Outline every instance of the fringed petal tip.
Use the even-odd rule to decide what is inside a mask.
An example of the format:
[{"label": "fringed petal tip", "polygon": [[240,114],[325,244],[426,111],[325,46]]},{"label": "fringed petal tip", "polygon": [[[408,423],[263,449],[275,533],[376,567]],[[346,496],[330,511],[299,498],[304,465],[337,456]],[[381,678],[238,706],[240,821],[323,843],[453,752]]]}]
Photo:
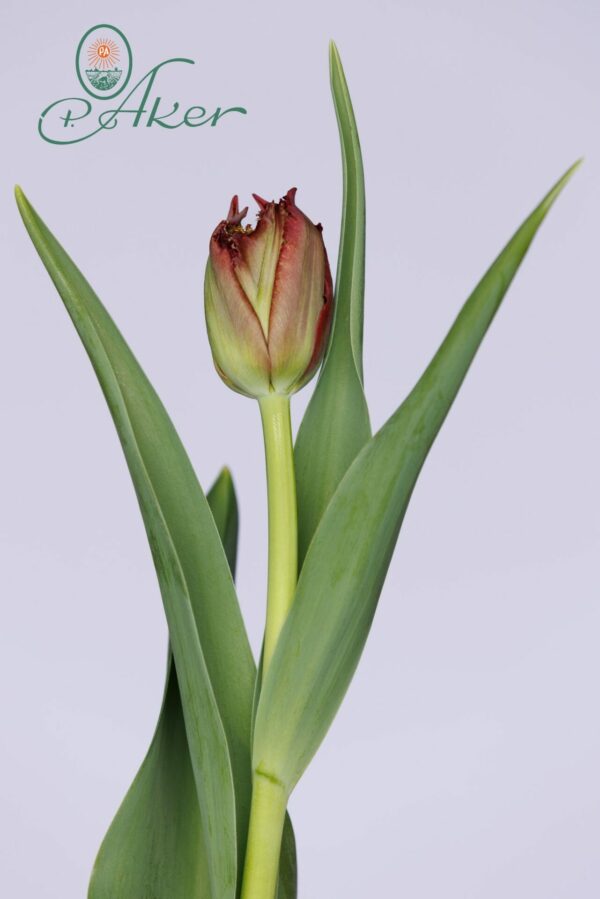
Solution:
[{"label": "fringed petal tip", "polygon": [[248,212],[248,207],[244,207],[240,212],[239,207],[239,202],[238,195],[234,195],[231,201],[226,220],[226,223],[231,226],[239,226]]},{"label": "fringed petal tip", "polygon": [[270,202],[264,199],[257,194],[253,192],[252,196],[260,208],[260,212],[263,212],[270,204]]},{"label": "fringed petal tip", "polygon": [[295,198],[297,191],[297,187],[291,187],[281,201],[283,203],[290,206],[295,207]]},{"label": "fringed petal tip", "polygon": [[[295,198],[297,191],[297,187],[292,187],[287,192],[277,203],[273,200],[269,201],[265,199],[256,193],[251,194],[259,207],[259,215],[261,215],[268,209],[274,207],[296,207]],[[235,199],[237,203],[237,197]]]}]

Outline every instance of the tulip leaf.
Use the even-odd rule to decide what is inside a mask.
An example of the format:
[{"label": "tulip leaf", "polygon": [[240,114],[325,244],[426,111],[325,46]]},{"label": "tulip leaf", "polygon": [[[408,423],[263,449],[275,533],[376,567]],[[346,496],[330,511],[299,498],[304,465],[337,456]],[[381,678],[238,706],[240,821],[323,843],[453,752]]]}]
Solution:
[{"label": "tulip leaf", "polygon": [[277,899],[296,899],[297,895],[297,867],[295,838],[291,820],[288,813],[286,812],[284,823],[280,856],[280,864],[277,895]]},{"label": "tulip leaf", "polygon": [[210,508],[166,411],[113,322],[87,282],[22,194],[17,188],[17,201],[25,226],[64,303],[89,356],[112,414],[137,494],[160,585],[177,672],[188,743],[200,809],[202,837],[206,851],[212,899],[234,899],[245,846],[251,785],[249,773],[249,742],[255,669],[227,560]]},{"label": "tulip leaf", "polygon": [[363,167],[358,133],[348,89],[337,47],[330,43],[330,72],[332,92],[340,136],[343,168],[343,203],[339,253],[335,292],[335,312],[329,348],[315,389],[299,429],[295,449],[295,460],[298,500],[298,551],[301,564],[323,512],[350,464],[371,436],[368,410],[363,388],[362,346],[363,332],[365,237],[365,196]]},{"label": "tulip leaf", "polygon": [[[186,736],[176,671],[169,651],[166,686],[156,730],[146,756],[101,845],[94,867],[87,899],[145,899],[151,886],[151,895],[157,899],[202,899],[210,896],[210,882],[192,766]],[[237,550],[238,514],[234,485],[228,470],[224,469],[207,496],[233,575],[235,571]]]},{"label": "tulip leaf", "polygon": [[283,629],[262,688],[254,729],[253,767],[280,782],[291,792],[325,735],[349,685],[364,646],[400,528],[418,474],[486,332],[540,224],[576,167],[572,167],[559,181],[511,239],[466,302],[434,358],[406,400],[363,449],[346,474],[322,518],[309,549],[300,576],[294,603]]}]

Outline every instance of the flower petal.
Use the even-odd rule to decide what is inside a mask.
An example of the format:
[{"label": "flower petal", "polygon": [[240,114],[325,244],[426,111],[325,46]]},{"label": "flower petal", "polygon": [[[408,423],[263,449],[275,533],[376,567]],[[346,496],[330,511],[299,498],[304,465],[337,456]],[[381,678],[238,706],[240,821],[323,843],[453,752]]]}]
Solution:
[{"label": "flower petal", "polygon": [[332,307],[331,277],[320,227],[313,224],[295,205],[295,188],[288,192],[281,204],[286,210],[282,245],[274,283],[268,337],[269,354],[271,359],[271,382],[276,392],[285,393],[297,389],[310,378],[320,361],[328,333]]},{"label": "flower petal", "polygon": [[219,247],[212,239],[210,257],[207,263],[205,279],[205,311],[208,334],[215,364],[223,380],[239,392],[249,396],[260,396],[270,392],[270,360],[264,335],[259,320],[239,284],[226,249]]},{"label": "flower petal", "polygon": [[262,202],[256,227],[253,231],[244,231],[234,235],[236,252],[233,258],[234,270],[241,286],[254,308],[261,324],[265,337],[268,337],[269,318],[276,268],[282,243],[285,213],[278,204]]}]

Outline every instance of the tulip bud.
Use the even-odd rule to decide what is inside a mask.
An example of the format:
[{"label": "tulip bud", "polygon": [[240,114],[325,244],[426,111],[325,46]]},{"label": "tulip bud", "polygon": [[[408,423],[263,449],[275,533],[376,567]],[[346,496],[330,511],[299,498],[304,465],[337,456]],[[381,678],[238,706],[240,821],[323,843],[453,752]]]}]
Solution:
[{"label": "tulip bud", "polygon": [[320,225],[315,225],[296,207],[294,187],[278,203],[266,201],[254,195],[259,207],[256,227],[241,225],[248,209],[239,210],[237,195],[233,198],[227,218],[218,225],[211,238],[205,281],[205,312],[209,339],[216,368],[225,383],[237,392],[257,398],[273,392],[288,395],[298,390],[308,382],[320,365],[330,330],[333,307],[332,281]]}]

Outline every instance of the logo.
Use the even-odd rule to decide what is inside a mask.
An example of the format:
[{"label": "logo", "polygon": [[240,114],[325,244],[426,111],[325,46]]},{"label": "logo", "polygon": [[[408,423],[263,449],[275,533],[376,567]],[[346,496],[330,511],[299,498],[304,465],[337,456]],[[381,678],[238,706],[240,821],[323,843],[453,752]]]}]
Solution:
[{"label": "logo", "polygon": [[[156,92],[159,80],[168,67],[171,73],[176,66],[195,64],[194,60],[186,57],[173,57],[159,62],[135,82],[132,50],[129,41],[121,30],[111,24],[99,24],[87,30],[77,45],[75,64],[77,79],[86,96],[71,96],[54,101],[41,112],[38,122],[38,133],[43,140],[54,145],[70,145],[82,142],[102,133],[115,131],[121,123],[137,128],[173,131],[182,128],[216,127],[227,114],[246,115],[247,111],[243,106],[189,105],[171,100],[167,101]],[[107,103],[119,97],[118,106]]]},{"label": "logo", "polygon": [[119,29],[109,25],[98,25],[88,30],[83,36],[77,48],[76,67],[78,78],[84,90],[93,97],[99,99],[110,99],[120,93],[127,85],[131,76],[132,64],[131,48],[125,36]]}]

